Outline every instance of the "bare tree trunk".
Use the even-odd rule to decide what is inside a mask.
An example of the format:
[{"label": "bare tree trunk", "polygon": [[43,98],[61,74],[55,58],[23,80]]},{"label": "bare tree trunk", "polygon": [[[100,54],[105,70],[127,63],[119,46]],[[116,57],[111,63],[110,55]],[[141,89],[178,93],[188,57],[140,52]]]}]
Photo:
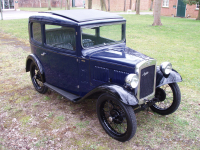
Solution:
[{"label": "bare tree trunk", "polygon": [[200,10],[199,8],[198,17],[197,16],[196,20],[200,20]]},{"label": "bare tree trunk", "polygon": [[134,8],[136,12],[137,3],[137,0],[135,2],[135,8]]},{"label": "bare tree trunk", "polygon": [[108,0],[108,11],[110,11],[110,0]]},{"label": "bare tree trunk", "polygon": [[152,11],[153,4],[153,0],[151,0],[150,11]]},{"label": "bare tree trunk", "polygon": [[70,3],[69,5],[70,0],[66,0],[65,5],[65,10],[68,9],[66,10],[70,10]]},{"label": "bare tree trunk", "polygon": [[3,13],[2,10],[3,12],[2,7],[3,7],[1,1],[1,0],[0,1],[0,8],[1,16],[1,20],[3,20]]},{"label": "bare tree trunk", "polygon": [[48,10],[51,10],[51,0],[48,0]]},{"label": "bare tree trunk", "polygon": [[137,0],[136,10],[136,14],[139,15],[140,15],[140,0]]},{"label": "bare tree trunk", "polygon": [[92,0],[88,0],[88,9],[92,9]]},{"label": "bare tree trunk", "polygon": [[124,0],[124,13],[126,10],[126,0]]},{"label": "bare tree trunk", "polygon": [[103,12],[103,0],[100,0],[101,9]]},{"label": "bare tree trunk", "polygon": [[60,0],[60,9],[62,9],[63,1],[64,0]]},{"label": "bare tree trunk", "polygon": [[132,0],[130,0],[130,5],[129,9],[132,9]]},{"label": "bare tree trunk", "polygon": [[103,0],[104,5],[105,9],[105,11],[107,11],[106,2],[107,1]]},{"label": "bare tree trunk", "polygon": [[105,11],[107,11],[106,6],[105,0],[100,0],[101,10],[103,11],[105,7]]},{"label": "bare tree trunk", "polygon": [[39,0],[39,3],[41,9],[41,0]]},{"label": "bare tree trunk", "polygon": [[154,21],[152,25],[155,26],[161,26],[162,25],[160,17],[161,13],[161,4],[162,0],[155,0],[154,11]]}]

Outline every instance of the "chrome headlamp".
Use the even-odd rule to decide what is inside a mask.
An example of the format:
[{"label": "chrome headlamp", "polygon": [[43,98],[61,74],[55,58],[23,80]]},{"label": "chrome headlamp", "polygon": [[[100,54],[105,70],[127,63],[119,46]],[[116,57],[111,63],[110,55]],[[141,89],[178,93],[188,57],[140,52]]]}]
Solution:
[{"label": "chrome headlamp", "polygon": [[161,70],[163,74],[168,75],[169,75],[172,69],[172,64],[169,62],[163,62],[160,66],[160,70]]},{"label": "chrome headlamp", "polygon": [[125,81],[125,82],[133,88],[136,88],[137,87],[139,82],[139,78],[137,74],[130,74],[126,76]]}]

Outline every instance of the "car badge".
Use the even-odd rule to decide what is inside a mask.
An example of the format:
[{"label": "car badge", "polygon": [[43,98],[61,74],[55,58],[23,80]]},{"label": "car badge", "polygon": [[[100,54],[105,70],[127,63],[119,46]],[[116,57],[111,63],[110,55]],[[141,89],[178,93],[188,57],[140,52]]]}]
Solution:
[{"label": "car badge", "polygon": [[145,76],[150,73],[148,72],[144,72],[142,76]]}]

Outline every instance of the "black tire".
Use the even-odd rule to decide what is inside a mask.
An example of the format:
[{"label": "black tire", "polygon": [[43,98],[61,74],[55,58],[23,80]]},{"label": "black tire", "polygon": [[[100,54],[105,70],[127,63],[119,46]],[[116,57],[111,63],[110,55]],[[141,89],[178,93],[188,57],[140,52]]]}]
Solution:
[{"label": "black tire", "polygon": [[48,89],[45,85],[44,87],[44,83],[43,85],[44,81],[43,77],[40,72],[37,65],[33,62],[32,62],[30,66],[30,74],[32,82],[35,88],[39,93],[44,94],[47,92]]},{"label": "black tire", "polygon": [[[161,115],[168,115],[176,111],[178,108],[180,104],[181,100],[181,93],[179,87],[177,83],[170,83],[172,84],[167,84],[163,86],[159,87],[160,88],[155,90],[157,90],[156,95],[156,97],[160,99],[160,102],[158,102],[151,106],[150,107],[152,110],[153,111]],[[161,92],[158,92],[159,91]]]},{"label": "black tire", "polygon": [[[97,113],[99,120],[100,123],[109,136],[119,141],[124,142],[129,140],[135,135],[137,127],[137,124],[135,114],[132,107],[124,104],[112,95],[105,93],[100,96],[97,101]],[[123,130],[122,128],[123,126]]]}]

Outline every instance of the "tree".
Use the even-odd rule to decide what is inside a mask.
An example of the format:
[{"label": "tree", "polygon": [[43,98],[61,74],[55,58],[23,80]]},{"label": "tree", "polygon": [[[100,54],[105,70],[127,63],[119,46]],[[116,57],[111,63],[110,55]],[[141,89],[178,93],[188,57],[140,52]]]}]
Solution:
[{"label": "tree", "polygon": [[106,4],[105,0],[100,0],[101,9],[103,12],[104,8],[106,12],[107,11]]},{"label": "tree", "polygon": [[48,10],[51,10],[51,0],[48,0]]},{"label": "tree", "polygon": [[70,10],[70,1],[68,0],[66,0],[65,5],[65,10],[68,9],[66,10]]},{"label": "tree", "polygon": [[2,9],[2,2],[0,0],[0,8],[1,16],[1,20],[3,20],[3,16]]},{"label": "tree", "polygon": [[161,26],[162,25],[160,17],[161,13],[161,4],[162,0],[155,0],[154,11],[154,21],[152,25],[155,26]]},{"label": "tree", "polygon": [[108,11],[110,11],[110,0],[108,0]]},{"label": "tree", "polygon": [[60,9],[62,9],[63,0],[60,0]]},{"label": "tree", "polygon": [[130,0],[130,4],[129,9],[132,9],[132,0]]},{"label": "tree", "polygon": [[140,13],[140,0],[137,0],[136,5],[136,14],[139,15]]},{"label": "tree", "polygon": [[152,11],[153,4],[153,0],[151,0],[150,11]]},{"label": "tree", "polygon": [[[196,4],[200,4],[200,0],[183,0],[184,3],[187,4],[191,5]],[[200,10],[199,8],[198,17],[197,16],[196,20],[200,20]]]},{"label": "tree", "polygon": [[126,10],[126,0],[124,0],[124,13]]},{"label": "tree", "polygon": [[41,0],[39,0],[39,3],[41,9]]},{"label": "tree", "polygon": [[92,0],[88,0],[88,9],[92,9]]}]

